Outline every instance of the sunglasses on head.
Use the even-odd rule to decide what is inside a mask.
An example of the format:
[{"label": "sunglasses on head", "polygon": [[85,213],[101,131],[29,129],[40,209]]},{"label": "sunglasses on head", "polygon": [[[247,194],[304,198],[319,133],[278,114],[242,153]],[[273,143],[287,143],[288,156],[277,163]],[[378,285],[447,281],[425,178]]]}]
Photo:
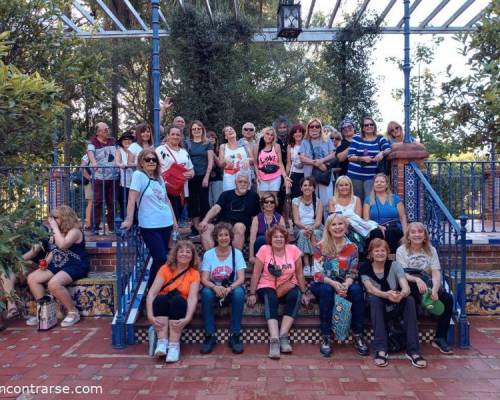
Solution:
[{"label": "sunglasses on head", "polygon": [[157,158],[151,157],[146,157],[148,158],[144,158],[144,162],[149,163],[156,163],[158,162]]},{"label": "sunglasses on head", "polygon": [[322,127],[319,125],[309,125],[309,128],[312,129],[319,129]]},{"label": "sunglasses on head", "polygon": [[367,123],[362,125],[365,127],[373,127],[376,125],[373,123]]}]

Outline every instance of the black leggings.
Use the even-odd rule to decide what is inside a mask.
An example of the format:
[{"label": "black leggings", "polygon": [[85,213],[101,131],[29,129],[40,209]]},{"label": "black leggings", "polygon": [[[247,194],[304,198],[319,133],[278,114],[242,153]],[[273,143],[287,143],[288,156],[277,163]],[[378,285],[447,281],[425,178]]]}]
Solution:
[{"label": "black leggings", "polygon": [[167,294],[161,294],[156,297],[153,302],[153,313],[155,317],[167,317],[173,320],[178,320],[184,318],[186,314],[187,310],[187,302],[179,293],[173,294],[169,293]]},{"label": "black leggings", "polygon": [[281,300],[285,302],[285,310],[284,315],[295,318],[297,314],[301,299],[301,294],[299,288],[296,286],[288,292],[282,299],[278,299],[275,288],[262,288],[257,290],[258,297],[264,304],[265,316],[266,320],[273,319],[278,319],[278,304]]},{"label": "black leggings", "polygon": [[396,227],[391,227],[386,229],[385,238],[383,233],[380,228],[373,229],[370,233],[366,245],[367,249],[368,248],[370,241],[375,238],[379,238],[384,240],[388,243],[390,250],[391,254],[395,254],[398,247],[399,247],[401,238],[404,236],[402,230]]},{"label": "black leggings", "polygon": [[202,185],[204,176],[198,174],[188,181],[189,190],[188,207],[188,214],[190,218],[198,217],[202,220],[204,218],[209,209],[209,188]]}]

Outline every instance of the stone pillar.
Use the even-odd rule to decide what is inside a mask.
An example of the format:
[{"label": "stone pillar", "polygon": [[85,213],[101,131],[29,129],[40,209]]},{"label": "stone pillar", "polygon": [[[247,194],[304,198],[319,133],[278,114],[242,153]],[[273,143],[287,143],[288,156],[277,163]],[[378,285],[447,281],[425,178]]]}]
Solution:
[{"label": "stone pillar", "polygon": [[399,195],[405,205],[407,215],[409,223],[420,219],[419,210],[422,203],[422,198],[418,186],[418,182],[414,171],[409,165],[413,160],[423,172],[425,169],[424,161],[428,158],[429,154],[421,143],[399,143],[392,146],[392,150],[388,157],[391,163],[391,179],[393,192]]},{"label": "stone pillar", "polygon": [[51,209],[61,205],[70,205],[69,196],[69,169],[65,168],[51,167],[49,175],[49,198],[47,214],[49,215]]}]

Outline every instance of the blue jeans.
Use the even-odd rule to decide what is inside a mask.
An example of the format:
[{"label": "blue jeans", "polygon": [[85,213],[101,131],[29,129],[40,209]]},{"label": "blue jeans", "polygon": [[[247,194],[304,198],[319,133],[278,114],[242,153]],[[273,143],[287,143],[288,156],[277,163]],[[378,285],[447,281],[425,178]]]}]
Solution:
[{"label": "blue jeans", "polygon": [[352,332],[357,335],[363,334],[364,323],[365,315],[365,306],[363,289],[358,283],[354,283],[348,288],[347,299],[352,302],[351,314],[352,312],[351,328]]},{"label": "blue jeans", "polygon": [[[214,291],[210,288],[204,287],[201,292],[202,314],[204,325],[205,334],[212,335],[216,333],[216,330],[214,314],[214,306],[219,300]],[[229,301],[231,304],[231,319],[230,334],[239,335],[241,331],[241,323],[243,315],[243,311],[245,298],[245,291],[243,287],[239,286],[237,288],[233,289],[229,295]]]},{"label": "blue jeans", "polygon": [[266,239],[265,235],[257,235],[254,244],[254,255],[257,254],[257,253],[262,246],[266,244]]},{"label": "blue jeans", "polygon": [[166,262],[168,251],[168,247],[172,230],[172,226],[161,228],[140,228],[140,232],[143,238],[145,244],[149,251],[152,258],[152,265],[151,265],[148,283],[148,289],[150,288],[160,267]]},{"label": "blue jeans", "polygon": [[317,282],[313,282],[310,287],[311,291],[318,301],[319,302],[320,322],[320,331],[322,335],[330,335],[332,328],[332,315],[334,306],[335,298],[335,289],[330,285],[326,283]]}]

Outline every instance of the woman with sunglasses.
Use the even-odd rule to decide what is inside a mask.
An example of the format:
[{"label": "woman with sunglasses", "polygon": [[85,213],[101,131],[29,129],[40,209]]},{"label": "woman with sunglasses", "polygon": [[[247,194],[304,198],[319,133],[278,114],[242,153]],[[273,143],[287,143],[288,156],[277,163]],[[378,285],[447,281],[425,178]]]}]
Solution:
[{"label": "woman with sunglasses", "polygon": [[337,176],[347,175],[348,165],[349,165],[348,154],[349,148],[353,138],[356,133],[354,123],[351,118],[347,117],[339,124],[339,129],[341,136],[341,140],[334,140],[335,148],[336,155],[339,161],[339,165],[340,171],[338,171]]},{"label": "woman with sunglasses", "polygon": [[285,222],[283,216],[276,211],[277,203],[277,196],[273,193],[267,193],[262,195],[260,199],[261,211],[257,216],[253,217],[250,230],[249,249],[249,262],[253,264],[255,261],[255,255],[262,245],[266,244],[266,232],[272,227],[277,224],[285,226]]},{"label": "woman with sunglasses", "polygon": [[177,229],[177,222],[160,173],[160,167],[157,155],[151,148],[140,152],[138,159],[137,169],[133,174],[129,194],[126,220],[121,224],[121,229],[129,229],[133,224],[135,210],[137,205],[138,224],[144,241],[152,257],[148,286],[148,289],[153,282],[160,266],[165,263],[172,229]]},{"label": "woman with sunglasses", "polygon": [[[249,307],[253,307],[256,303],[258,294],[260,300],[264,303],[264,312],[268,327],[270,340],[269,357],[273,359],[279,359],[282,353],[291,353],[293,350],[288,337],[289,331],[296,317],[300,303],[307,305],[310,299],[306,291],[306,283],[303,275],[300,250],[295,246],[288,243],[288,232],[282,225],[274,225],[266,234],[267,244],[261,247],[256,256],[247,302]],[[285,302],[285,312],[280,327],[278,321],[278,304],[281,300]]]},{"label": "woman with sunglasses", "polygon": [[222,179],[222,172],[221,168],[222,164],[219,158],[219,140],[216,133],[213,131],[207,131],[207,137],[208,141],[212,144],[213,148],[213,165],[210,176],[209,185],[209,204],[211,208],[218,200],[220,196],[223,191]]},{"label": "woman with sunglasses", "polygon": [[391,145],[397,143],[403,143],[404,139],[404,134],[403,129],[401,125],[395,121],[390,121],[388,124],[386,134],[386,138],[387,140]]},{"label": "woman with sunglasses", "polygon": [[377,127],[375,121],[370,117],[364,117],[362,120],[361,136],[354,136],[348,151],[348,156],[349,162],[347,174],[352,181],[355,195],[364,200],[372,192],[374,176],[379,172],[384,172],[385,168],[382,163],[387,154],[391,152],[391,146],[383,136],[377,134]]},{"label": "woman with sunglasses", "polygon": [[301,181],[304,176],[304,165],[300,159],[300,150],[306,131],[304,125],[298,124],[293,126],[288,136],[287,157],[286,170],[287,176],[289,176],[291,180],[291,185],[290,194],[292,199],[301,195],[300,184]]},{"label": "woman with sunglasses", "polygon": [[[328,201],[333,194],[333,186],[332,182],[333,174],[331,164],[336,157],[333,145],[331,141],[322,139],[322,125],[320,119],[314,118],[309,121],[306,127],[306,131],[305,138],[300,149],[300,159],[304,165],[304,177],[313,176],[316,181],[316,188],[315,190],[317,198],[323,203],[323,210],[327,210]],[[322,183],[318,182],[318,175],[314,175],[322,172],[326,174],[330,173],[328,177],[328,184],[325,184],[326,180]]]},{"label": "woman with sunglasses", "polygon": [[213,145],[207,140],[205,126],[198,120],[192,121],[189,131],[191,137],[186,141],[186,145],[194,170],[194,177],[188,181],[189,192],[190,194],[188,201],[188,214],[192,221],[191,234],[190,239],[199,235],[198,226],[201,218],[202,220],[209,209],[209,180],[213,165],[213,154],[214,156]]},{"label": "woman with sunglasses", "polygon": [[265,127],[262,131],[262,137],[260,138],[258,146],[255,150],[253,155],[256,162],[254,165],[258,184],[258,191],[261,195],[265,193],[278,193],[280,189],[282,176],[286,185],[290,185],[290,179],[287,175],[281,158],[281,149],[280,145],[276,143],[276,133],[272,127]]},{"label": "woman with sunglasses", "polygon": [[[89,269],[89,262],[86,250],[84,234],[80,228],[80,222],[75,212],[72,208],[63,205],[52,210],[48,222],[53,234],[53,243],[49,243],[49,252],[45,259],[47,267],[41,267],[28,275],[27,279],[30,290],[36,300],[40,300],[45,294],[44,284],[47,283],[47,289],[66,309],[68,313],[61,323],[61,327],[68,327],[74,325],[81,319],[75,304],[67,288],[70,283],[87,276]],[[38,325],[38,316],[31,316],[25,323],[30,326]]]}]

